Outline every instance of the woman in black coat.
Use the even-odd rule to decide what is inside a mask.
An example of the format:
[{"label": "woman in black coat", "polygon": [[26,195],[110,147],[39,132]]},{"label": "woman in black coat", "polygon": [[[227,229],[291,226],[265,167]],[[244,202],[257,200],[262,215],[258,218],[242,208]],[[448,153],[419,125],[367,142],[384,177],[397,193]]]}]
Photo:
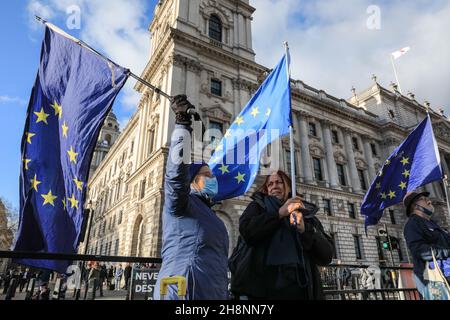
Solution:
[{"label": "woman in black coat", "polygon": [[240,249],[231,281],[231,292],[238,297],[252,299],[283,299],[315,300],[323,299],[322,286],[318,266],[324,266],[331,263],[333,255],[334,246],[330,237],[326,235],[320,222],[314,215],[317,209],[311,214],[310,209],[315,205],[309,204],[307,211],[302,199],[298,197],[290,199],[291,185],[289,178],[282,170],[268,176],[261,190],[252,197],[254,201],[249,204],[240,219],[239,229],[242,238],[240,246],[246,249]]}]

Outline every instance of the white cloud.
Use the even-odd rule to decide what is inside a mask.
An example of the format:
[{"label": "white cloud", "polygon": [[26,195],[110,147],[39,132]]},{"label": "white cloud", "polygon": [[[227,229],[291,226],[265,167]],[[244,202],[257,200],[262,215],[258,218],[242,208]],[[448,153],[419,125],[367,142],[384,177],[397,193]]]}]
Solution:
[{"label": "white cloud", "polygon": [[254,50],[257,54],[257,61],[268,67],[273,67],[283,53],[282,41],[289,40],[293,65],[292,73],[294,78],[302,80],[318,89],[322,89],[340,98],[348,98],[353,84],[359,92],[371,85],[371,75],[376,74],[381,84],[386,87],[395,79],[390,60],[390,53],[403,47],[410,46],[412,51],[396,61],[403,93],[414,92],[418,101],[429,100],[435,110],[443,106],[450,115],[450,92],[446,87],[450,80],[450,44],[447,40],[446,30],[450,30],[450,2],[438,0],[433,2],[415,1],[385,1],[380,4],[381,14],[381,30],[369,30],[366,23],[368,18],[367,8],[373,4],[373,0],[325,0],[319,1],[277,0],[251,0],[251,4],[256,8],[253,25]]},{"label": "white cloud", "polygon": [[27,103],[24,99],[17,97],[13,97],[6,95],[0,95],[0,104],[15,104],[24,105]]},{"label": "white cloud", "polygon": [[29,21],[29,25],[33,30],[37,30],[41,26],[37,23],[36,22],[35,17],[36,15],[46,20],[48,20],[54,17],[54,12],[52,8],[50,6],[46,5],[40,1],[36,0],[31,0],[28,4],[27,9]]},{"label": "white cloud", "polygon": [[[81,26],[80,35],[81,39],[107,56],[120,65],[130,69],[135,73],[140,75],[144,68],[149,58],[150,48],[150,33],[142,26],[146,26],[150,23],[149,11],[145,0],[112,0],[108,1],[100,0],[41,0],[41,6],[43,3],[57,12],[60,18],[67,19],[66,13],[66,9],[71,6],[76,5],[80,7],[81,19]],[[122,105],[126,108],[125,113],[135,109],[139,100],[139,95],[132,89],[136,81],[129,79],[124,89],[121,101]],[[31,0],[30,3],[35,3],[37,0]]]}]

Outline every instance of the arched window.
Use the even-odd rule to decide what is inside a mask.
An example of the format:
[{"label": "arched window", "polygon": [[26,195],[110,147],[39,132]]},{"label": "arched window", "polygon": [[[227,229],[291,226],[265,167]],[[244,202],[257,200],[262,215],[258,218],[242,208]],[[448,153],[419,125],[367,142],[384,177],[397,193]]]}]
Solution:
[{"label": "arched window", "polygon": [[209,37],[217,41],[222,42],[222,24],[220,18],[215,15],[211,15],[209,21]]}]

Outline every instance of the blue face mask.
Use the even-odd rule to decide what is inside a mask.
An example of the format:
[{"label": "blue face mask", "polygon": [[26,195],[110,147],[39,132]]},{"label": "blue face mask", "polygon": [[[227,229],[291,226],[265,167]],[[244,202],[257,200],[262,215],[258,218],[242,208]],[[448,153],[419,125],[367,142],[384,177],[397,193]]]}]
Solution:
[{"label": "blue face mask", "polygon": [[420,211],[426,214],[427,216],[432,217],[434,213],[434,212],[426,208],[419,205],[416,205],[419,211]]},{"label": "blue face mask", "polygon": [[213,199],[218,193],[218,182],[216,177],[208,178],[210,177],[204,177],[205,182],[205,186],[204,187],[201,191],[201,193],[205,194],[211,199]]}]

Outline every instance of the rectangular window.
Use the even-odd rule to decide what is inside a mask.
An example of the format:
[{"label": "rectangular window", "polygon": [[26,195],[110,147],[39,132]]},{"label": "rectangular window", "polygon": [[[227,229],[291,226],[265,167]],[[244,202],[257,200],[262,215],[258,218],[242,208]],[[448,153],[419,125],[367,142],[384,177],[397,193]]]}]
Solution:
[{"label": "rectangular window", "polygon": [[338,132],[336,130],[332,130],[332,142],[336,144],[339,144],[339,139]]},{"label": "rectangular window", "polygon": [[322,171],[321,160],[322,159],[317,158],[313,158],[314,175],[316,180],[319,181],[323,181]]},{"label": "rectangular window", "polygon": [[140,199],[143,199],[145,197],[146,187],[146,181],[145,179],[141,182],[140,191]]},{"label": "rectangular window", "polygon": [[356,255],[356,259],[359,260],[363,259],[361,244],[361,237],[357,235],[353,235],[354,241],[355,251]]},{"label": "rectangular window", "polygon": [[119,251],[119,239],[116,239],[115,246],[114,254],[117,256]]},{"label": "rectangular window", "polygon": [[332,212],[331,201],[330,199],[323,199],[324,207],[324,213],[328,216],[332,216]]},{"label": "rectangular window", "polygon": [[121,211],[119,212],[118,225],[121,225],[122,221],[123,211]]},{"label": "rectangular window", "polygon": [[133,153],[134,149],[134,141],[131,142],[130,153],[130,157]]},{"label": "rectangular window", "polygon": [[354,150],[359,150],[359,148],[358,139],[356,137],[352,137],[352,142]]},{"label": "rectangular window", "polygon": [[389,212],[390,219],[392,224],[395,225],[396,223],[395,214],[394,210],[390,209]]},{"label": "rectangular window", "polygon": [[346,180],[345,175],[344,166],[340,164],[337,164],[337,170],[339,181],[342,186],[346,186]]},{"label": "rectangular window", "polygon": [[376,150],[376,145],[373,143],[369,144],[371,145],[371,149],[373,157],[374,156],[378,156],[377,149]]},{"label": "rectangular window", "polygon": [[211,94],[218,96],[222,96],[222,82],[216,79],[211,79]]},{"label": "rectangular window", "polygon": [[367,190],[367,186],[364,174],[364,171],[359,169],[358,170],[357,169],[358,175],[360,182],[362,190]]},{"label": "rectangular window", "polygon": [[316,137],[317,135],[317,131],[315,123],[310,122],[309,125],[309,134]]},{"label": "rectangular window", "polygon": [[332,239],[334,248],[333,253],[333,259],[338,259],[338,249],[337,238],[336,233],[332,233],[330,234]]},{"label": "rectangular window", "polygon": [[150,157],[154,150],[155,131],[155,129],[154,128],[153,128],[149,130],[148,135],[148,148],[147,157]]},{"label": "rectangular window", "polygon": [[353,203],[348,203],[348,209],[349,217],[353,219],[356,219],[356,215],[355,206]]}]

